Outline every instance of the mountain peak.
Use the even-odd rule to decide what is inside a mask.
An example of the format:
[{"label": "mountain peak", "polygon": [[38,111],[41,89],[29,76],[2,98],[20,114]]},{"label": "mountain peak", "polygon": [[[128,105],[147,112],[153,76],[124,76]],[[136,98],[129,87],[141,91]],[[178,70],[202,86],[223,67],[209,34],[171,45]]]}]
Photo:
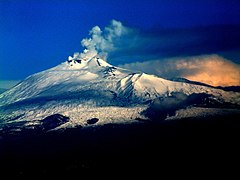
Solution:
[{"label": "mountain peak", "polygon": [[91,70],[89,71],[96,69],[94,70],[101,68],[99,69],[106,67],[113,67],[113,66],[107,63],[107,62],[100,58],[96,56],[90,59],[85,59],[77,57],[73,58],[74,57],[69,56],[68,60],[64,62],[57,66],[50,69],[48,70]]}]

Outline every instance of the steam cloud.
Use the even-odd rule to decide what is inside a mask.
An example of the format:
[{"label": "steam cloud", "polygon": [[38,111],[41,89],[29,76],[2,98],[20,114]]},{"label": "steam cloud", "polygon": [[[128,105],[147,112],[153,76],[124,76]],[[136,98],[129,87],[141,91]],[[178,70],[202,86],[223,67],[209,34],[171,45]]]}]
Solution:
[{"label": "steam cloud", "polygon": [[209,55],[205,56],[199,56],[184,58],[179,58],[162,60],[158,60],[132,63],[121,65],[122,67],[134,70],[137,70],[152,74],[166,78],[181,77],[194,81],[202,82],[210,85],[217,86],[240,86],[240,66],[220,56],[216,55]]},{"label": "steam cloud", "polygon": [[81,53],[75,53],[73,58],[77,58],[86,59],[84,60],[90,59],[96,56],[98,56],[106,60],[107,57],[109,52],[113,51],[116,49],[115,45],[119,40],[119,39],[122,35],[127,34],[128,30],[127,28],[123,26],[121,22],[114,20],[112,20],[109,26],[105,27],[103,31],[101,30],[99,26],[96,26],[91,29],[89,33],[90,37],[91,38],[86,38],[81,41],[81,45],[85,48],[83,52]]}]

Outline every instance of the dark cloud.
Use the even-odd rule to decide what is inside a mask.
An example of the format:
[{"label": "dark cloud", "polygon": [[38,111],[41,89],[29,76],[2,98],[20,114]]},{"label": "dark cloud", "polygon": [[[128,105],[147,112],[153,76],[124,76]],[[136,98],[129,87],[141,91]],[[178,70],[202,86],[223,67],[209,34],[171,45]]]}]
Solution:
[{"label": "dark cloud", "polygon": [[110,63],[118,64],[122,64],[127,62],[142,61],[159,58],[193,56],[205,54],[219,54],[236,62],[240,62],[239,56],[240,48],[240,26],[236,25],[219,25],[217,26],[199,27],[187,29],[154,29],[150,31],[142,32],[136,29],[132,29],[129,33],[122,37],[118,44],[118,48],[114,51],[109,53],[109,59]]}]

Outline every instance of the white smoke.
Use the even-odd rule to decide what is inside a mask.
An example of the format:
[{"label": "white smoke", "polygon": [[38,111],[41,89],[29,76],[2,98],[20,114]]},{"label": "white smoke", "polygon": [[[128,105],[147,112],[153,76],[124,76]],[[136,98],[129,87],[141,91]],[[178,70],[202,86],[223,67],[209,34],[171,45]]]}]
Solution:
[{"label": "white smoke", "polygon": [[123,26],[121,22],[114,20],[112,20],[109,26],[105,27],[103,31],[102,31],[100,27],[98,26],[93,27],[89,32],[90,38],[86,38],[81,41],[81,45],[85,48],[83,52],[81,53],[75,53],[73,59],[76,58],[87,60],[97,56],[105,60],[107,59],[108,53],[116,49],[115,44],[119,39],[120,37],[128,32],[127,28]]}]

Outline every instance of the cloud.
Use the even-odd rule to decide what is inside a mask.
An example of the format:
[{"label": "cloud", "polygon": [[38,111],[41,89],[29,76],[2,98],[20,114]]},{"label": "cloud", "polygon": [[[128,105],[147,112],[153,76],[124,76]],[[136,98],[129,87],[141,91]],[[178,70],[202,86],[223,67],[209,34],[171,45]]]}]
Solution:
[{"label": "cloud", "polygon": [[156,75],[162,77],[166,78],[181,77],[194,81],[196,81],[204,83],[215,86],[240,86],[240,65],[232,62],[218,55],[207,55],[203,56],[195,56],[184,58],[176,58],[161,60],[157,60],[141,62],[137,62],[121,65],[121,67],[129,69],[136,70]]},{"label": "cloud", "polygon": [[236,25],[215,25],[217,26],[198,27],[194,28],[182,29],[168,29],[157,27],[151,29],[145,30],[136,29],[131,28],[131,33],[128,33],[128,36],[121,37],[121,43],[128,38],[128,42],[121,46],[119,46],[120,48],[110,53],[108,60],[110,63],[121,64],[128,62],[132,62],[137,61],[142,62],[151,59],[155,59],[175,57],[180,57],[197,56],[205,54],[218,54],[222,56],[235,62],[239,62],[240,48],[240,26]]},{"label": "cloud", "polygon": [[124,27],[121,22],[114,20],[112,20],[109,26],[106,26],[102,32],[101,27],[97,26],[93,27],[89,32],[90,38],[84,38],[81,42],[81,44],[84,49],[82,53],[75,53],[73,58],[87,59],[91,59],[93,57],[98,56],[106,60],[107,57],[109,52],[116,50],[116,45],[120,39],[119,38],[124,35],[128,33],[128,28]]}]

